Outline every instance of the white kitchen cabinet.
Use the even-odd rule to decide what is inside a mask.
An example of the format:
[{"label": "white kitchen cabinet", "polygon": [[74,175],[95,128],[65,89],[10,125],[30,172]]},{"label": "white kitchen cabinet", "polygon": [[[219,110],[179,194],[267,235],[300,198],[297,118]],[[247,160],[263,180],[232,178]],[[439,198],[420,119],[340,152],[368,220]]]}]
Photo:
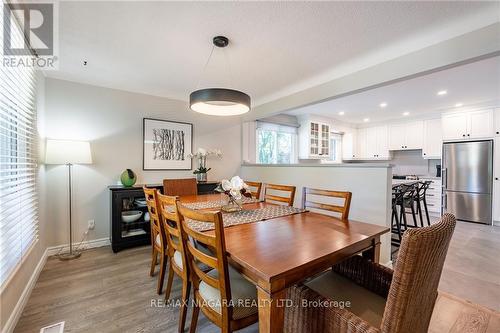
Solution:
[{"label": "white kitchen cabinet", "polygon": [[414,122],[410,122],[406,124],[406,148],[404,149],[422,149],[423,147],[423,122],[421,121],[416,121]]},{"label": "white kitchen cabinet", "polygon": [[299,140],[300,142],[299,157],[303,159],[328,158],[330,149],[330,125],[311,121],[307,121],[301,124],[301,130],[299,130]]},{"label": "white kitchen cabinet", "polygon": [[388,126],[379,126],[375,129],[377,129],[377,153],[376,151],[377,158],[386,159],[390,159],[389,145],[388,138],[389,140]]},{"label": "white kitchen cabinet", "polygon": [[367,151],[367,147],[366,142],[367,144],[367,130],[366,128],[362,128],[357,130],[357,145],[356,143],[358,157],[356,158],[360,159],[367,158],[368,154]]},{"label": "white kitchen cabinet", "polygon": [[425,120],[423,124],[423,140],[424,140],[423,144],[422,155],[424,159],[441,159],[442,151],[442,130],[441,119],[437,119]]},{"label": "white kitchen cabinet", "polygon": [[469,113],[468,131],[467,136],[469,138],[483,138],[492,137],[494,134],[494,114],[492,110],[483,110]]},{"label": "white kitchen cabinet", "polygon": [[399,150],[404,149],[405,143],[405,136],[406,124],[395,124],[389,126],[389,149],[392,150]]},{"label": "white kitchen cabinet", "polygon": [[388,126],[377,126],[376,127],[362,128],[357,130],[357,137],[356,141],[357,145],[357,155],[356,159],[374,160],[375,159],[385,160],[390,159],[390,153],[388,149]]},{"label": "white kitchen cabinet", "polygon": [[494,114],[495,120],[495,124],[494,128],[495,136],[496,136],[500,137],[500,108],[496,108]]},{"label": "white kitchen cabinet", "polygon": [[428,180],[432,182],[426,192],[426,200],[429,214],[436,216],[441,216],[441,199],[442,185],[441,178],[428,178],[420,177],[420,181],[424,181]]},{"label": "white kitchen cabinet", "polygon": [[389,150],[408,150],[423,149],[423,121],[416,121],[412,122],[391,125],[389,128]]},{"label": "white kitchen cabinet", "polygon": [[371,127],[366,129],[366,149],[365,156],[363,157],[370,158],[376,158],[377,156],[378,149],[377,136],[377,128],[375,127]]},{"label": "white kitchen cabinet", "polygon": [[467,114],[462,113],[460,114],[443,115],[442,120],[442,132],[443,140],[451,140],[465,138],[467,131]]},{"label": "white kitchen cabinet", "polygon": [[342,159],[345,160],[349,160],[356,159],[357,157],[356,137],[355,132],[346,132],[342,137]]},{"label": "white kitchen cabinet", "polygon": [[493,110],[481,110],[479,111],[475,111],[443,115],[442,122],[443,140],[462,140],[484,138],[492,137],[494,134],[494,123]]}]

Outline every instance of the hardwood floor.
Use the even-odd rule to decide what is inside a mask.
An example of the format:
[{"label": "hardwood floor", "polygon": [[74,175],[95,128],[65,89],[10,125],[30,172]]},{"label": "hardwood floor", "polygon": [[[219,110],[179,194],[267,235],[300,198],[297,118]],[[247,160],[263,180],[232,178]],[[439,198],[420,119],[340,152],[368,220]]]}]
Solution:
[{"label": "hardwood floor", "polygon": [[[65,321],[65,332],[177,332],[178,309],[175,305],[163,306],[163,295],[156,295],[156,277],[149,277],[150,251],[149,247],[144,247],[127,250],[114,254],[109,247],[87,250],[79,260],[62,262],[55,258],[50,258],[42,272],[14,332],[39,332],[40,328],[61,321]],[[440,294],[431,325],[430,333],[454,332],[500,332],[500,314],[446,294]],[[219,330],[200,314],[197,332],[218,332]],[[173,299],[180,299],[180,280],[175,276],[172,294]],[[257,324],[239,332],[258,332]],[[189,325],[191,312],[189,311],[186,329]]]},{"label": "hardwood floor", "polygon": [[[450,244],[439,286],[439,290],[452,294],[469,301],[500,312],[500,227],[474,223],[458,222]],[[431,223],[437,222],[438,218],[431,218]],[[408,221],[411,219],[411,215],[407,215]],[[393,256],[393,263],[397,254],[397,252]]]}]

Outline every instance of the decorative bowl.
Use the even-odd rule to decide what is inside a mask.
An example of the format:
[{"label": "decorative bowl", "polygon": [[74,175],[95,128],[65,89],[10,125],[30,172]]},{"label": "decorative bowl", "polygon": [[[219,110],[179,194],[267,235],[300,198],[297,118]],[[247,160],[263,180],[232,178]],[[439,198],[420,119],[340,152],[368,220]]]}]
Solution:
[{"label": "decorative bowl", "polygon": [[123,211],[122,214],[122,221],[126,223],[129,223],[137,221],[137,220],[142,216],[143,212],[138,210],[131,210],[129,211]]}]

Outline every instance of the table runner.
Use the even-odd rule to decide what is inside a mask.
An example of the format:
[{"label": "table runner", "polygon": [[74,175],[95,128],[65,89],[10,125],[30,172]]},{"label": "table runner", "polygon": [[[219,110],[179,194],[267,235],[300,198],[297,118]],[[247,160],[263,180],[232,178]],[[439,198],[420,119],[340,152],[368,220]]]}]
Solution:
[{"label": "table runner", "polygon": [[[205,201],[189,203],[182,203],[182,205],[190,209],[196,210],[205,209],[217,208],[221,208],[222,206],[227,204],[227,200],[220,199],[220,200]],[[243,204],[256,203],[260,201],[254,198],[242,197],[241,202]]]},{"label": "table runner", "polygon": [[[278,205],[272,205],[268,207],[251,210],[244,210],[237,212],[228,213],[222,212],[224,227],[249,223],[271,219],[305,212],[305,210],[293,207]],[[213,230],[213,224],[190,219],[187,219],[189,227],[200,232],[211,230]]]}]

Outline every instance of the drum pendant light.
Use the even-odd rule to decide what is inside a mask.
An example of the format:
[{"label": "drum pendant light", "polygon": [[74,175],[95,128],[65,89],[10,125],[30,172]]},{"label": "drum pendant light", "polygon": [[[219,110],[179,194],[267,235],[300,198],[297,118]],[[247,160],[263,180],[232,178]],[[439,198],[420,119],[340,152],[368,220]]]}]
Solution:
[{"label": "drum pendant light", "polygon": [[[190,95],[190,108],[194,111],[205,114],[220,116],[227,116],[244,114],[250,110],[251,102],[250,96],[240,91],[226,88],[207,88],[194,91]],[[224,48],[228,45],[229,41],[227,37],[223,36],[215,36],[213,40],[214,47]],[[213,50],[208,59],[207,66],[210,61]]]}]

